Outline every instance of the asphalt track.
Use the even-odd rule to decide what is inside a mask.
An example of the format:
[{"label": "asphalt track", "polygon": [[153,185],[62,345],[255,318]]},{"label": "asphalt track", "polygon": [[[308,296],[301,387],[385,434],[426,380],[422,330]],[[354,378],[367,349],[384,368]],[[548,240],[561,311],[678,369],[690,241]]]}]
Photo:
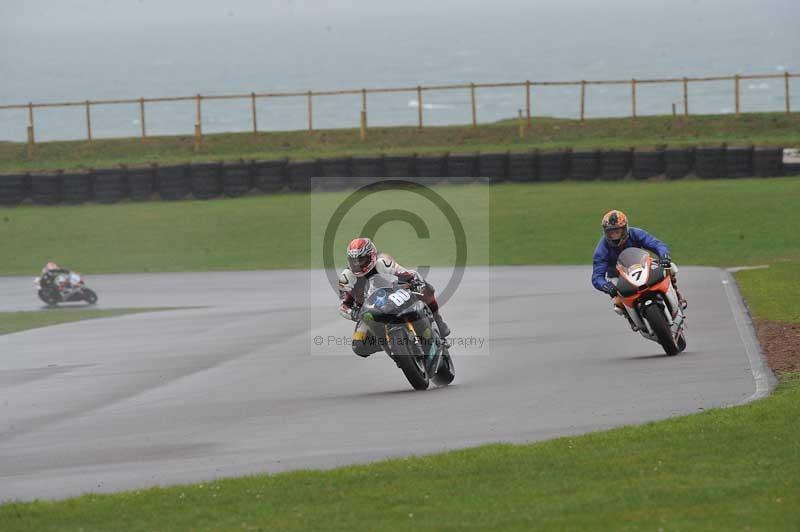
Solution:
[{"label": "asphalt track", "polygon": [[[587,267],[469,268],[457,293],[442,309],[458,342],[453,351],[458,375],[453,386],[414,393],[395,365],[382,353],[362,360],[335,338],[349,336],[353,326],[335,313],[336,300],[321,272],[296,271],[96,276],[87,279],[100,295],[100,308],[178,306],[191,308],[67,324],[0,337],[0,501],[66,497],[87,492],[106,492],[300,468],[326,468],[396,456],[427,453],[497,441],[523,442],[653,420],[741,402],[755,396],[757,385],[748,355],[749,322],[736,312],[723,284],[728,274],[715,268],[682,268],[680,281],[688,299],[688,351],[674,358],[663,356],[659,346],[632,333],[624,320],[611,312],[609,299],[590,288]],[[40,309],[30,278],[0,278],[0,311]],[[428,278],[443,286],[450,273],[434,270]]]}]

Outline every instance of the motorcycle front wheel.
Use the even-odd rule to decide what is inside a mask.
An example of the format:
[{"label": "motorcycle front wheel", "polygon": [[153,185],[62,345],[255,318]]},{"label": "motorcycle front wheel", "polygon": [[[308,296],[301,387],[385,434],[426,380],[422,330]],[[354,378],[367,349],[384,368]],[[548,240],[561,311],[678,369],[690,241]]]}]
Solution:
[{"label": "motorcycle front wheel", "polygon": [[402,370],[412,387],[416,390],[426,390],[429,386],[430,380],[426,373],[423,358],[416,350],[417,345],[416,340],[406,329],[399,327],[390,331],[390,338],[392,349],[392,357],[398,367]]},{"label": "motorcycle front wheel", "polygon": [[662,309],[658,304],[654,303],[644,307],[644,316],[650,325],[657,338],[659,343],[662,347],[667,355],[672,356],[677,355],[680,351],[673,336],[669,325],[667,322]]},{"label": "motorcycle front wheel", "polygon": [[54,307],[57,305],[58,301],[54,298],[47,294],[46,290],[39,289],[38,294],[39,298],[50,307]]}]

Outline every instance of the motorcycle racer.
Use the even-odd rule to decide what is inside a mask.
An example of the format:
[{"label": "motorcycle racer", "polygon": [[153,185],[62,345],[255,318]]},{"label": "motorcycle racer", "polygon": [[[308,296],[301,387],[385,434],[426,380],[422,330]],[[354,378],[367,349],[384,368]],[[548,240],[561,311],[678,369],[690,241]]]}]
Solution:
[{"label": "motorcycle racer", "polygon": [[[621,252],[628,247],[636,247],[648,250],[656,254],[659,258],[659,264],[671,272],[672,283],[677,293],[682,307],[686,308],[687,304],[678,291],[676,275],[679,270],[672,260],[667,245],[646,231],[636,227],[629,227],[627,216],[620,210],[611,210],[604,215],[601,223],[603,234],[595,249],[593,260],[592,284],[596,289],[605,293],[613,298],[617,298],[617,287],[610,279],[618,277],[616,266],[617,260]],[[626,316],[630,323],[630,318],[616,299],[614,305],[616,313]],[[631,325],[635,331],[635,327],[631,321]]]},{"label": "motorcycle racer", "polygon": [[414,290],[421,292],[423,301],[430,309],[443,338],[450,334],[449,328],[440,315],[438,303],[434,294],[434,287],[420,276],[418,272],[404,268],[387,254],[379,252],[370,238],[356,238],[350,242],[347,248],[348,267],[343,270],[339,277],[339,289],[340,299],[339,312],[344,318],[357,322],[352,338],[352,346],[354,353],[364,358],[382,349],[365,324],[358,319],[358,312],[364,300],[364,289],[368,278],[377,273],[395,275],[399,280],[412,286]]}]

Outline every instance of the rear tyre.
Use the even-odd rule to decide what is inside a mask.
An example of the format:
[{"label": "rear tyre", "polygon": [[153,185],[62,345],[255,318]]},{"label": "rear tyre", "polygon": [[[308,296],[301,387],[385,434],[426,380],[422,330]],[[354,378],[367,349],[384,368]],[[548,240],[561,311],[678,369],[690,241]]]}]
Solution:
[{"label": "rear tyre", "polygon": [[415,348],[417,345],[415,339],[404,329],[398,329],[393,332],[392,337],[393,343],[392,348],[393,358],[397,365],[403,372],[411,385],[416,390],[426,390],[429,386],[430,381],[425,371],[424,364],[422,357],[418,355]]},{"label": "rear tyre", "polygon": [[97,302],[98,298],[97,294],[92,290],[88,288],[83,290],[83,293],[84,299],[88,304],[93,305]]},{"label": "rear tyre", "polygon": [[668,323],[667,322],[662,309],[659,304],[653,303],[644,307],[644,316],[650,325],[658,339],[659,343],[662,347],[667,355],[672,356],[678,354],[680,350],[673,337]]},{"label": "rear tyre", "polygon": [[687,347],[687,343],[685,337],[685,333],[681,332],[679,337],[678,338],[677,343],[678,351],[679,353],[684,351]]},{"label": "rear tyre", "polygon": [[442,356],[442,358],[439,369],[433,377],[432,380],[438,386],[445,386],[450,384],[455,379],[455,370],[453,362],[449,352],[445,352]]}]

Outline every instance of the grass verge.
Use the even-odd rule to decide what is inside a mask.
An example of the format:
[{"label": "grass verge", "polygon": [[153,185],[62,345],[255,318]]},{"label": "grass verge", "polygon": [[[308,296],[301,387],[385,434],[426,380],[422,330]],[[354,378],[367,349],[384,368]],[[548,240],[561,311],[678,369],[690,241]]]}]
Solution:
[{"label": "grass verge", "polygon": [[[610,207],[625,210],[634,225],[644,227],[669,244],[678,263],[729,266],[800,258],[800,241],[787,228],[800,226],[800,177],[709,181],[576,183],[483,186],[479,185],[434,187],[455,209],[466,230],[468,246],[481,252],[468,254],[469,264],[521,264],[589,264],[600,233],[599,220]],[[51,259],[87,273],[305,268],[321,265],[311,257],[311,243],[319,243],[325,224],[311,223],[313,206],[315,220],[341,203],[349,192],[276,195],[206,201],[127,203],[109,206],[99,205],[0,208],[0,239],[3,243],[4,259],[0,264],[0,275],[32,275]],[[409,194],[386,192],[372,198],[369,206],[359,205],[343,222],[335,241],[338,262],[348,239],[360,234],[369,209],[390,206],[420,214],[431,230],[431,239],[417,238],[407,223],[390,222],[376,232],[376,242],[405,264],[453,264],[452,232],[425,201]]]},{"label": "grass verge", "polygon": [[360,142],[358,129],[344,129],[261,133],[255,137],[250,133],[207,134],[199,151],[195,149],[193,136],[150,137],[144,142],[137,138],[99,139],[90,144],[85,141],[40,142],[31,156],[25,143],[0,142],[0,173],[43,170],[115,167],[119,164],[138,165],[155,162],[163,164],[222,160],[291,158],[302,159],[347,155],[402,154],[459,151],[517,151],[537,148],[548,150],[569,147],[581,149],[644,147],[648,148],[668,144],[673,146],[735,144],[773,145],[791,147],[800,146],[800,114],[768,113],[752,113],[737,117],[733,115],[694,115],[687,121],[666,116],[643,116],[634,121],[629,118],[607,118],[589,119],[582,123],[577,120],[536,117],[524,138],[520,139],[516,120],[503,121],[474,128],[467,126],[428,127],[422,130],[412,127],[370,128],[367,141]]},{"label": "grass verge", "polygon": [[493,445],[419,458],[400,459],[324,472],[302,471],[100,496],[90,495],[59,502],[12,503],[0,506],[0,520],[4,531],[31,530],[507,530],[553,529],[564,530],[795,530],[800,518],[800,428],[800,374],[786,379],[773,396],[753,404],[639,426],[521,446]]},{"label": "grass verge", "polygon": [[114,317],[132,314],[165,310],[172,310],[163,308],[119,309],[95,309],[73,308],[59,308],[42,311],[0,312],[0,335],[9,334],[25,330],[46,327],[60,324],[93,319]]}]

